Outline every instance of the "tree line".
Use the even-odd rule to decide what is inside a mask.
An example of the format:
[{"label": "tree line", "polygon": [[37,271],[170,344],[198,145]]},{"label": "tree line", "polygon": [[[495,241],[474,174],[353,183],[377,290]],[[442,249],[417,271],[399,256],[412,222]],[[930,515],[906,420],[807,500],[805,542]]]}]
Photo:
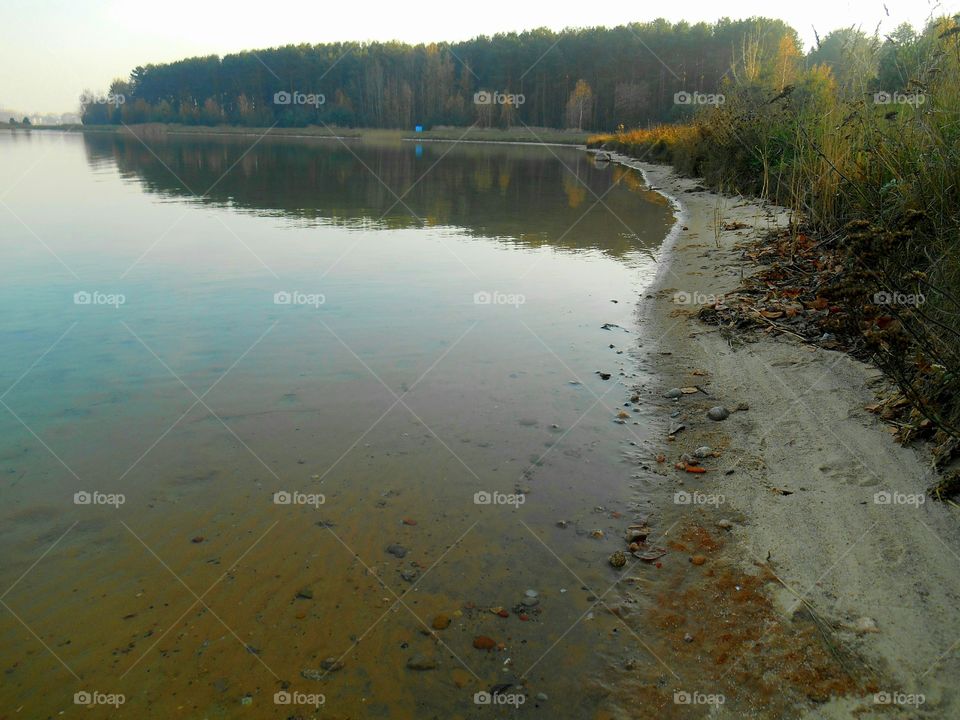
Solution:
[{"label": "tree line", "polygon": [[174,122],[192,125],[302,126],[319,123],[349,127],[406,128],[418,125],[534,126],[591,129],[682,119],[691,110],[675,103],[676,92],[717,92],[747,38],[758,38],[766,62],[774,68],[778,52],[801,53],[798,34],[782,21],[756,18],[746,20],[723,19],[713,24],[658,21],[616,27],[555,31],[544,29],[476,38],[462,42],[412,45],[397,42],[305,44],[138,66],[126,80],[115,80],[108,92],[83,92],[81,112],[84,124]]}]

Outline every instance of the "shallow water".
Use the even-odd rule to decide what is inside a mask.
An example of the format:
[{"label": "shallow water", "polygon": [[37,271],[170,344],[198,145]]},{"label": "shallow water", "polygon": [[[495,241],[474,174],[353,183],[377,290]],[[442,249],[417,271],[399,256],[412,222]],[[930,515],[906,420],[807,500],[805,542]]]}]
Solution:
[{"label": "shallow water", "polygon": [[[624,505],[631,468],[621,450],[645,437],[642,413],[629,406],[626,424],[614,422],[635,378],[636,297],[653,275],[653,254],[673,221],[670,207],[631,170],[595,163],[571,148],[235,138],[127,137],[0,133],[0,252],[7,270],[0,292],[0,436],[3,684],[0,699],[11,716],[92,715],[73,701],[77,691],[123,694],[122,707],[94,707],[93,717],[359,717],[590,716],[602,702],[602,687],[581,681],[601,670],[596,648],[616,631],[585,613],[615,579],[590,530],[623,531],[603,508]],[[477,706],[474,694],[506,682],[527,697],[521,708]],[[323,694],[323,707],[276,705],[274,693]],[[418,653],[437,663],[434,670],[409,670],[407,660]],[[344,667],[306,679],[327,658],[340,659]],[[476,635],[491,636],[504,650],[474,649]],[[537,590],[539,603],[519,617],[526,590]],[[450,627],[426,634],[437,614],[449,615]],[[297,493],[304,504],[275,502],[277,492]],[[408,551],[401,559],[385,551],[393,543]]]}]

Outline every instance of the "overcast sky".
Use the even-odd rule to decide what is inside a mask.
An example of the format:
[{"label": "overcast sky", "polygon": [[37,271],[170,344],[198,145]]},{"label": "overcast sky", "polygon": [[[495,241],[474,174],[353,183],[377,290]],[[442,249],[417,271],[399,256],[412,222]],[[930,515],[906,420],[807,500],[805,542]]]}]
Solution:
[{"label": "overcast sky", "polygon": [[822,36],[830,30],[855,24],[871,34],[879,22],[882,33],[906,21],[920,28],[931,14],[953,14],[960,10],[960,0],[782,0],[773,3],[768,0],[678,0],[666,3],[573,3],[568,0],[484,0],[480,2],[455,2],[435,0],[386,0],[351,2],[276,0],[266,2],[199,0],[0,0],[0,107],[32,113],[76,111],[82,89],[105,90],[113,77],[126,77],[135,65],[174,60],[193,55],[218,54],[295,43],[346,40],[400,40],[414,43],[445,40],[462,40],[482,34],[547,27],[555,29],[601,25],[609,26],[664,17],[671,21],[713,21],[722,16],[737,18],[759,15],[782,18],[796,29],[808,47],[813,41],[813,26]]}]

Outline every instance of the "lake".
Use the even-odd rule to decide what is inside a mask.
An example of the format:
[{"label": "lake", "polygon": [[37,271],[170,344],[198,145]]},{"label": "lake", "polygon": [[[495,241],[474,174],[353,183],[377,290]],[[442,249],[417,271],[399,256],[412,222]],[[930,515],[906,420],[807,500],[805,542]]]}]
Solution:
[{"label": "lake", "polygon": [[[646,438],[644,412],[629,401],[631,385],[640,383],[637,299],[654,276],[656,253],[673,222],[673,209],[634,171],[594,160],[570,147],[284,138],[0,132],[0,255],[7,270],[0,291],[0,430],[3,704],[12,717],[78,716],[75,692],[123,695],[122,706],[83,711],[83,717],[391,717],[592,716],[603,703],[604,652],[628,633],[594,602],[618,579],[606,561],[624,525],[609,509],[638,502],[625,449]],[[617,538],[603,545],[597,531]]]}]

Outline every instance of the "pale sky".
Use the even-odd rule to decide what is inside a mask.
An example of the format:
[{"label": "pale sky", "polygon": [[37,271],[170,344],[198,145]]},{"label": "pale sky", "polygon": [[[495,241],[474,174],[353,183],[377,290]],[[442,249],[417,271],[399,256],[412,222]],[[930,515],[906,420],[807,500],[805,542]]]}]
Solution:
[{"label": "pale sky", "polygon": [[399,40],[413,43],[465,39],[483,34],[547,27],[557,30],[567,27],[609,26],[664,17],[670,21],[711,22],[722,16],[740,18],[758,15],[782,18],[797,30],[808,47],[813,41],[813,25],[822,36],[834,28],[856,25],[871,34],[879,22],[881,32],[888,32],[904,21],[920,28],[931,14],[954,14],[960,10],[960,0],[798,0],[773,4],[768,0],[675,0],[671,2],[570,3],[563,0],[484,0],[480,2],[455,2],[436,0],[363,0],[352,2],[277,0],[251,2],[207,0],[0,0],[0,107],[31,113],[76,111],[82,89],[105,90],[114,77],[126,77],[136,65],[169,61],[196,55],[217,54],[296,43],[356,40]]}]

